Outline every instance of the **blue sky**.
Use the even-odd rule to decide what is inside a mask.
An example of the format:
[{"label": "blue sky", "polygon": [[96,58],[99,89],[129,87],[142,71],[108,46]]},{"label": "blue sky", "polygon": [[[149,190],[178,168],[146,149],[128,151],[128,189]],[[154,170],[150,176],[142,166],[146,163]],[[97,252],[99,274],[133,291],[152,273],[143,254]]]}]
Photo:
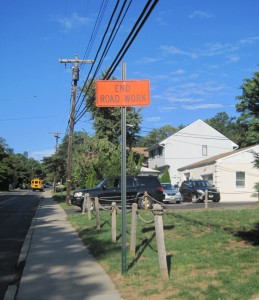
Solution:
[{"label": "blue sky", "polygon": [[[151,90],[151,105],[142,109],[143,120],[141,133],[145,135],[151,130],[169,124],[173,126],[187,125],[198,119],[204,120],[224,111],[230,116],[238,116],[235,109],[236,97],[242,93],[240,87],[245,78],[251,78],[254,72],[258,72],[259,56],[259,0],[160,0],[125,56],[123,60],[127,65],[127,80],[149,79]],[[116,0],[107,1],[107,6],[95,40],[85,58],[86,51],[102,1],[98,0],[58,0],[52,1],[15,0],[3,2],[0,9],[1,69],[0,118],[0,135],[15,153],[28,152],[29,156],[39,160],[54,152],[56,140],[53,133],[59,132],[62,139],[67,129],[72,82],[71,66],[59,63],[59,58],[74,58],[76,53],[79,58],[90,59],[94,58]],[[110,65],[135,22],[147,0],[133,0],[128,13],[114,41],[101,66],[99,74]],[[93,132],[87,113],[75,126],[75,131],[84,130],[89,133]],[[77,86],[83,85],[91,66],[86,64],[80,67],[80,79]],[[121,77],[121,63],[114,74],[119,80]]]}]

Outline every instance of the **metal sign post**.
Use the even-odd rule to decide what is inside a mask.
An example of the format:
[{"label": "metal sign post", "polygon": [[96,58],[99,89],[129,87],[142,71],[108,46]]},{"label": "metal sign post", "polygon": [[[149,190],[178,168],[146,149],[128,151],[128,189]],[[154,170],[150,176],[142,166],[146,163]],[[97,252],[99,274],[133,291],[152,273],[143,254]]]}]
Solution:
[{"label": "metal sign post", "polygon": [[[126,107],[124,106],[125,107],[121,107],[121,159],[121,190],[122,212],[122,246],[121,250],[122,260],[122,274],[125,274],[127,272],[126,259],[127,250],[126,247]],[[122,80],[126,80],[126,64],[122,62]]]},{"label": "metal sign post", "polygon": [[127,273],[126,254],[127,254],[126,243],[126,170],[126,107],[137,106],[148,106],[150,103],[150,85],[149,80],[126,80],[126,64],[122,62],[122,80],[96,80],[96,106],[101,108],[104,107],[121,107],[121,194],[122,216],[122,226],[121,230],[122,242],[121,252],[122,262],[122,274]]}]

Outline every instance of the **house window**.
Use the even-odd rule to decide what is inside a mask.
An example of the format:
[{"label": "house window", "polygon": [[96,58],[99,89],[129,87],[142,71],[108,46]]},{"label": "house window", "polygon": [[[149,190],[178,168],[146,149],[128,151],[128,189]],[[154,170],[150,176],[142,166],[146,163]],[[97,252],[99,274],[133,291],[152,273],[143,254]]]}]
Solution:
[{"label": "house window", "polygon": [[207,150],[207,145],[202,145],[202,156],[207,156],[208,155]]},{"label": "house window", "polygon": [[159,147],[158,150],[158,156],[162,156],[163,154],[163,147]]},{"label": "house window", "polygon": [[236,188],[244,188],[245,186],[245,172],[239,171],[237,172],[236,173]]},{"label": "house window", "polygon": [[204,180],[208,181],[212,186],[213,184],[213,174],[205,174],[207,175],[203,175],[201,176],[203,180]]},{"label": "house window", "polygon": [[150,158],[154,158],[155,156],[155,151],[153,150],[152,149],[149,153]]}]

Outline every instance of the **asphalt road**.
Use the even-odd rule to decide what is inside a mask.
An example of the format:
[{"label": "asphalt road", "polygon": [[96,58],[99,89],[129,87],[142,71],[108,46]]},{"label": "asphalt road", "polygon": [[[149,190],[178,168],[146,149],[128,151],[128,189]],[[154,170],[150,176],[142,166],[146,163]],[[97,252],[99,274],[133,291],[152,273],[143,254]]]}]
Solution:
[{"label": "asphalt road", "polygon": [[14,284],[19,281],[23,267],[22,263],[18,268],[17,264],[22,246],[28,230],[31,224],[32,219],[34,216],[40,200],[43,194],[42,192],[34,192],[27,190],[19,190],[21,191],[0,192],[0,299],[3,299],[9,284]]}]

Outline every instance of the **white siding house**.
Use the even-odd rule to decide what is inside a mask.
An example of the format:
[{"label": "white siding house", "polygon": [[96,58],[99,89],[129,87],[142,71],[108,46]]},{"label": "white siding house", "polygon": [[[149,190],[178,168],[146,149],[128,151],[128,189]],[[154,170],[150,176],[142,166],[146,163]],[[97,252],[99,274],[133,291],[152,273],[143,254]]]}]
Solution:
[{"label": "white siding house", "polygon": [[169,171],[172,184],[177,184],[180,180],[177,169],[190,164],[212,156],[232,150],[238,147],[235,143],[201,120],[198,120],[157,144],[149,148],[148,147],[149,155],[148,164],[149,168],[156,169],[156,168],[162,172],[168,168]]},{"label": "white siding house", "polygon": [[198,162],[178,169],[181,181],[188,179],[203,179],[211,181],[220,191],[222,200],[228,201],[257,200],[258,195],[254,185],[259,182],[259,170],[255,168],[253,163],[255,158],[253,153],[259,153],[259,145],[236,150],[218,155]]}]

